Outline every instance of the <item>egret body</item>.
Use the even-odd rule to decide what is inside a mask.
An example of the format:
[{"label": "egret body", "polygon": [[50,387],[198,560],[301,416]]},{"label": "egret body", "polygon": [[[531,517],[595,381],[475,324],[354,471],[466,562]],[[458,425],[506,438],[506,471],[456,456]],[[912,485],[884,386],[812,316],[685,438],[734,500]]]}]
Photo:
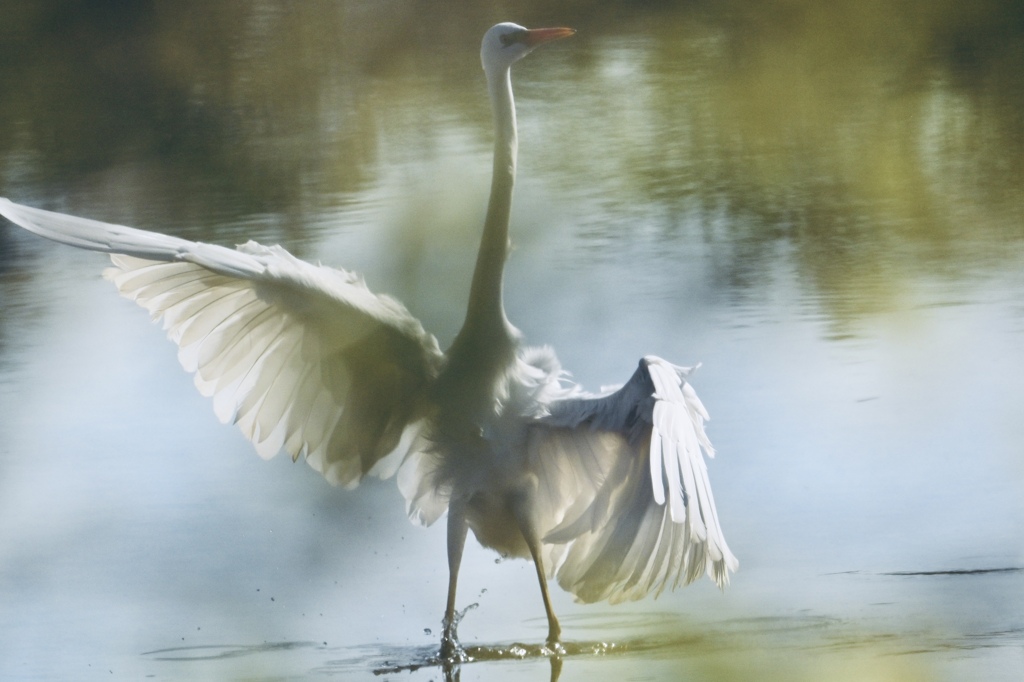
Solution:
[{"label": "egret body", "polygon": [[447,513],[449,581],[441,651],[447,657],[457,653],[456,588],[467,533],[504,556],[530,558],[535,565],[548,623],[548,644],[557,647],[561,631],[548,594],[548,577],[583,602],[630,600],[709,575],[722,588],[738,565],[722,534],[703,458],[714,454],[703,427],[708,415],[687,380],[691,370],[652,356],[643,357],[631,378],[616,391],[590,395],[568,381],[551,349],[526,347],[504,313],[502,290],[517,153],[517,128],[510,74],[512,65],[541,44],[572,35],[571,28],[533,29],[503,22],[486,31],[480,50],[495,127],[493,180],[464,324],[446,353],[399,302],[370,292],[361,278],[349,272],[303,262],[280,247],[248,243],[232,249],[23,206],[0,198],[0,213],[26,229],[65,244],[112,254],[113,265],[103,275],[162,322],[179,349],[179,359],[224,422],[235,422],[263,458],[282,451],[307,462],[334,484],[352,487],[365,475],[395,476],[413,522],[428,526]]}]

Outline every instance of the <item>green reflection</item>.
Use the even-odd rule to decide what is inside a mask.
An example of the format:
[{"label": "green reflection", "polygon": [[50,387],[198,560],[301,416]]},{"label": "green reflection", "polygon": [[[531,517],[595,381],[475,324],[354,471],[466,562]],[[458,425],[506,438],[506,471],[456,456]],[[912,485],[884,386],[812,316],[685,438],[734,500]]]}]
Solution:
[{"label": "green reflection", "polygon": [[739,288],[754,285],[778,258],[778,244],[791,246],[799,273],[835,317],[845,318],[892,307],[909,281],[929,273],[958,276],[1019,256],[1024,218],[1024,131],[1017,103],[1024,92],[1020,72],[1005,68],[1024,43],[1024,30],[1008,31],[1002,21],[1012,19],[1024,29],[1019,8],[989,3],[990,15],[973,30],[982,35],[987,24],[1002,41],[966,69],[948,44],[960,23],[981,10],[964,11],[952,3],[927,4],[778,2],[762,4],[733,3],[734,15],[712,12],[651,22],[631,36],[606,37],[596,46],[582,82],[589,120],[575,122],[561,151],[577,160],[576,172],[587,175],[603,201],[592,221],[596,234],[615,233],[636,205],[660,220],[667,235],[700,228],[709,240],[730,245],[732,257],[723,267],[722,280]]},{"label": "green reflection", "polygon": [[[620,240],[700,238],[715,246],[718,286],[744,293],[766,282],[783,246],[806,289],[838,321],[897,306],[907,285],[924,274],[969,278],[1018,256],[1024,231],[1024,9],[1009,0],[822,3],[800,0],[673,3],[582,2],[555,13],[543,3],[527,3],[511,18],[499,3],[480,3],[461,13],[438,12],[419,3],[303,2],[79,2],[50,0],[10,4],[0,34],[0,182],[3,194],[47,204],[67,196],[80,212],[196,237],[238,240],[259,215],[269,223],[258,236],[303,249],[324,214],[358,204],[376,191],[400,203],[410,175],[430,175],[441,161],[471,167],[489,154],[489,119],[476,52],[482,29],[499,19],[576,25],[580,39],[519,73],[524,171],[558,191],[581,239],[615,251]],[[458,187],[465,175],[430,177],[433,196],[467,202],[459,221],[472,221],[476,208]],[[417,220],[411,249],[428,233],[475,234],[472,228]]]}]

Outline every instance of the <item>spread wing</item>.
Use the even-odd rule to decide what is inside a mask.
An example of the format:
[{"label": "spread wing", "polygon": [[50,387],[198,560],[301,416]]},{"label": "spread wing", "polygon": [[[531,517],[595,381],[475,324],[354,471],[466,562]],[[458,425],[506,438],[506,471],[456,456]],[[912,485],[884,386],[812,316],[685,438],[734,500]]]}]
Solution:
[{"label": "spread wing", "polygon": [[234,421],[264,459],[284,450],[295,459],[303,457],[332,483],[352,486],[376,466],[375,474],[390,475],[401,461],[401,451],[385,461],[387,455],[416,440],[409,434],[417,430],[422,389],[437,373],[442,357],[436,341],[400,303],[389,297],[372,294],[358,275],[300,261],[279,246],[267,247],[251,242],[232,249],[27,207],[0,198],[0,214],[32,232],[68,245],[112,254],[113,267],[103,273],[124,295],[147,309],[179,347],[179,361],[193,376],[200,392],[213,398],[215,411],[222,422]]},{"label": "spread wing", "polygon": [[561,557],[554,571],[560,585],[584,602],[636,600],[653,591],[689,583],[708,573],[721,588],[738,566],[723,537],[703,457],[714,453],[702,427],[708,415],[686,378],[691,370],[677,367],[657,357],[647,356],[626,385],[610,395],[593,398],[569,398],[552,403],[549,416],[532,426],[528,441],[528,457],[541,482],[538,517],[552,525],[542,540],[555,546],[551,555]]}]

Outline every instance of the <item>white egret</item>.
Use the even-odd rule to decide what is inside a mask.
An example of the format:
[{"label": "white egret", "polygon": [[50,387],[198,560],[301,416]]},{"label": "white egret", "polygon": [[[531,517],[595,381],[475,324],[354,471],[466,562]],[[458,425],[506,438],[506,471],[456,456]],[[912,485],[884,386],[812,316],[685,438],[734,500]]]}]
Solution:
[{"label": "white egret", "polygon": [[446,657],[457,651],[456,586],[467,531],[504,556],[533,559],[548,620],[548,644],[558,645],[561,631],[547,592],[548,576],[583,602],[631,600],[708,575],[722,588],[738,565],[722,534],[703,457],[714,455],[703,426],[708,414],[688,382],[690,370],[648,355],[621,389],[599,395],[585,393],[567,380],[550,348],[527,348],[506,317],[502,300],[503,268],[509,252],[508,227],[517,156],[517,133],[509,68],[539,45],[574,34],[567,28],[533,29],[502,22],[486,32],[480,49],[495,125],[494,170],[490,197],[464,324],[446,353],[398,301],[371,293],[360,277],[346,271],[302,262],[280,247],[249,242],[232,249],[22,206],[0,198],[0,212],[15,224],[61,243],[112,254],[113,266],[103,273],[123,294],[147,309],[179,347],[179,359],[224,422],[235,422],[264,459],[284,450],[294,459],[302,458],[334,484],[352,488],[364,475],[395,476],[413,522],[429,526],[446,513],[450,576],[441,646]]}]

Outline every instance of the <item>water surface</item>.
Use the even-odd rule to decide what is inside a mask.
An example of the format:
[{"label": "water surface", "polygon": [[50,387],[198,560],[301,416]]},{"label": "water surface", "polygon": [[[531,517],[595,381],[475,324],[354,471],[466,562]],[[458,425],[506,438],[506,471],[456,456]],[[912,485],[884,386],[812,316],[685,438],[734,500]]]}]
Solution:
[{"label": "water surface", "polygon": [[[539,646],[547,630],[530,565],[502,561],[471,543],[461,576],[462,639],[478,659],[447,676],[477,679],[581,679],[1017,679],[1024,666],[1024,435],[1018,399],[1024,376],[1024,102],[1022,18],[1013,3],[987,2],[968,12],[954,3],[734,3],[636,8],[633,3],[586,3],[557,16],[544,4],[511,18],[484,4],[457,18],[432,15],[415,3],[181,3],[108,12],[39,1],[11,14],[0,35],[0,194],[26,203],[219,243],[280,242],[299,256],[363,272],[372,289],[399,297],[446,346],[461,324],[490,171],[490,123],[477,56],[479,35],[496,20],[575,25],[580,33],[523,61],[514,73],[522,137],[506,307],[530,342],[552,344],[576,379],[591,388],[624,381],[647,352],[701,367],[693,382],[712,415],[709,433],[719,453],[709,466],[723,527],[742,565],[725,594],[707,582],[635,604],[582,606],[556,590],[567,650],[556,664]],[[354,492],[334,490],[301,463],[261,462],[195,391],[158,327],[98,277],[106,259],[50,244],[5,224],[0,229],[0,673],[4,679],[442,679],[446,672],[431,664],[447,582],[443,529],[409,526],[394,482],[369,481]]]}]

